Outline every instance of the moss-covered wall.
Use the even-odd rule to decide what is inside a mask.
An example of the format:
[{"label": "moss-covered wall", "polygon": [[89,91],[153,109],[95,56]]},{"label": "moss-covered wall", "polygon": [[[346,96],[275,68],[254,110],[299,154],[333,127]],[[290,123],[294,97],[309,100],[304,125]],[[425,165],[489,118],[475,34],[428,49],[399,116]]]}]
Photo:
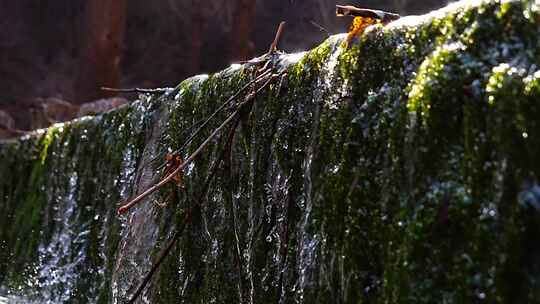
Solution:
[{"label": "moss-covered wall", "polygon": [[[53,127],[41,134],[3,145],[0,151],[0,282],[5,293],[60,302],[121,302],[129,298],[177,227],[182,227],[187,209],[200,203],[180,239],[144,293],[142,298],[157,303],[540,303],[540,170],[540,8],[531,1],[458,3],[426,16],[404,18],[383,28],[375,26],[348,48],[343,47],[344,35],[335,36],[308,53],[282,56],[276,64],[288,74],[257,97],[250,112],[243,113],[231,147],[206,190],[209,170],[222,154],[229,131],[225,130],[185,172],[185,190],[168,186],[149,197],[123,218],[114,214],[119,202],[151,185],[160,176],[159,166],[166,152],[179,149],[197,125],[253,76],[254,70],[249,65],[187,80],[172,91],[159,97],[145,98],[128,107],[100,116]],[[181,154],[188,156],[228,115],[222,112]],[[157,206],[172,190],[175,194],[165,207]]]}]

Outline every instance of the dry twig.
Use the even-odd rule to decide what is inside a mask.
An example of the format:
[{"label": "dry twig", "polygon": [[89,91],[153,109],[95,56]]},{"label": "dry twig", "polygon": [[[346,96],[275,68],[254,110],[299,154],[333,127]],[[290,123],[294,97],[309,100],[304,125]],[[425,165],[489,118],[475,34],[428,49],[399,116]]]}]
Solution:
[{"label": "dry twig", "polygon": [[162,94],[167,92],[173,90],[173,88],[157,88],[153,89],[133,88],[124,89],[120,88],[117,88],[101,87],[101,90],[106,91],[122,93],[131,93],[152,94]]},{"label": "dry twig", "polygon": [[207,125],[212,119],[235,100],[243,93],[253,85],[257,83],[269,75],[272,71],[268,70],[263,73],[254,79],[249,82],[245,85],[233,95],[223,104],[209,117],[205,120],[203,124],[194,132],[192,134],[184,143],[180,148],[172,153],[178,153],[187,147],[191,142]]},{"label": "dry twig", "polygon": [[[127,303],[134,303],[170,252],[188,224],[191,223],[193,211],[201,204],[209,188],[210,184],[226,154],[232,144],[236,130],[240,121],[240,113],[246,105],[254,101],[257,96],[269,85],[277,78],[285,73],[273,74],[271,69],[267,69],[268,62],[267,61],[261,74],[237,92],[205,121],[184,144],[182,149],[186,147],[191,141],[208,123],[212,119],[229,104],[254,84],[256,88],[259,83],[264,82],[255,91],[245,96],[243,101],[239,103],[235,110],[219,127],[215,129],[197,149],[184,161],[174,165],[174,171],[170,165],[166,171],[168,175],[159,182],[134,198],[118,210],[119,213],[125,212],[143,199],[157,190],[172,180],[178,179],[182,170],[194,160],[204,149],[229,123],[234,122],[229,134],[226,144],[219,157],[210,169],[210,173],[207,177],[203,190],[195,204],[188,209],[183,223],[175,232],[167,245],[160,253],[155,263],[151,268],[149,272],[143,279],[135,292]],[[270,48],[269,55],[271,55],[277,50],[277,46],[283,29],[284,22],[282,22],[279,27],[274,40]],[[174,159],[174,155],[180,155],[177,153],[172,154]]]},{"label": "dry twig", "polygon": [[284,27],[286,23],[283,20],[279,25],[274,39],[271,45],[270,46],[268,53],[271,54],[277,51],[277,46],[280,40]]},{"label": "dry twig", "polygon": [[232,143],[236,129],[240,120],[237,118],[229,134],[226,145],[217,161],[211,166],[209,176],[208,176],[203,189],[195,205],[188,209],[183,223],[175,232],[166,247],[160,252],[156,261],[139,285],[137,289],[128,302],[130,304],[135,302],[135,301],[142,292],[160,266],[171,251],[187,225],[191,223],[193,211],[196,207],[200,206],[209,188],[211,182],[218,168],[230,146]]},{"label": "dry twig", "polygon": [[320,31],[325,33],[328,37],[331,36],[330,32],[325,28],[324,27],[313,20],[309,20],[308,22],[315,27],[320,30]]},{"label": "dry twig", "polygon": [[129,201],[118,209],[118,215],[126,212],[136,204],[146,197],[162,187],[172,180],[188,165],[196,158],[213,139],[216,135],[220,133],[222,129],[230,123],[237,115],[240,111],[243,106],[248,102],[254,99],[260,91],[270,84],[273,79],[275,79],[276,75],[271,75],[267,81],[253,94],[248,96],[246,100],[238,106],[238,108],[216,129],[212,133],[186,160],[173,171],[163,179],[159,182],[134,198]]},{"label": "dry twig", "polygon": [[394,21],[400,18],[400,15],[393,13],[377,10],[359,8],[352,6],[348,6],[336,5],[336,16],[352,16],[359,17],[370,18],[378,20],[384,24]]}]

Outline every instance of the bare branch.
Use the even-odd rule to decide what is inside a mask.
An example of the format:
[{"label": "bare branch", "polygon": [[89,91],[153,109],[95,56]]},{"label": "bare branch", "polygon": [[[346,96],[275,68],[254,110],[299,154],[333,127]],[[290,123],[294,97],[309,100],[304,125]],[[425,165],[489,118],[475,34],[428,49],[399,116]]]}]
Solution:
[{"label": "bare branch", "polygon": [[230,123],[238,114],[244,105],[252,100],[266,87],[276,78],[276,75],[272,75],[254,94],[248,96],[246,100],[238,106],[238,108],[216,129],[212,133],[186,160],[171,173],[159,182],[134,198],[124,205],[119,208],[117,212],[120,214],[127,212],[131,208],[143,199],[165,185],[170,181],[180,172],[196,158],[213,139],[216,135],[220,133],[222,129]]},{"label": "bare branch", "polygon": [[328,37],[331,36],[330,32],[325,28],[324,27],[313,20],[309,20],[310,25],[311,24],[317,28],[322,32],[325,32]]},{"label": "bare branch", "polygon": [[336,16],[354,16],[370,18],[381,20],[381,22],[386,23],[399,19],[400,15],[393,13],[377,10],[359,8],[352,6],[348,6],[336,5]]},{"label": "bare branch", "polygon": [[177,229],[167,245],[159,254],[155,263],[143,279],[136,291],[128,302],[129,304],[134,303],[165,259],[169,254],[187,225],[191,223],[193,211],[195,208],[200,206],[209,188],[211,182],[220,164],[223,160],[226,153],[230,148],[237,128],[240,120],[237,118],[230,131],[227,139],[226,146],[225,146],[216,162],[215,161],[209,171],[210,173],[207,177],[203,190],[195,204],[187,211],[184,221],[181,226]]},{"label": "bare branch", "polygon": [[124,93],[132,93],[153,94],[162,94],[173,89],[174,88],[161,88],[151,89],[133,88],[129,88],[125,89],[119,88],[101,87],[101,91],[106,91]]},{"label": "bare branch", "polygon": [[286,23],[283,21],[281,22],[280,23],[278,29],[275,36],[274,40],[270,46],[268,53],[270,54],[276,51],[277,50],[277,46],[281,37],[284,27]]}]

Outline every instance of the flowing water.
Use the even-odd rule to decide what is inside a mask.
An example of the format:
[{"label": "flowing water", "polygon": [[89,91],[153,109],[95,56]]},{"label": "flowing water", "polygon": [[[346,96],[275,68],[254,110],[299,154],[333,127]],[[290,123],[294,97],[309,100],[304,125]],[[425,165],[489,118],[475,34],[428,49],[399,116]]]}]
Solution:
[{"label": "flowing water", "polygon": [[[183,173],[184,189],[170,184],[148,197],[124,216],[115,214],[120,203],[158,182],[165,154],[179,149],[192,132],[231,95],[254,75],[253,62],[234,66],[214,75],[201,75],[188,80],[161,96],[143,96],[131,105],[99,116],[58,125],[0,148],[0,182],[0,303],[123,303],[131,297],[177,229],[187,226],[137,303],[417,303],[516,302],[539,303],[540,247],[529,240],[537,236],[540,168],[536,159],[540,142],[540,108],[536,106],[540,90],[537,8],[517,2],[464,1],[428,15],[407,17],[384,28],[374,27],[349,47],[344,46],[345,35],[333,36],[313,51],[275,57],[276,68],[287,73],[257,97],[250,111],[243,112],[229,148],[225,143],[231,129],[227,127]],[[186,159],[227,116],[222,112],[180,153]],[[186,222],[186,213],[195,205],[192,217]]]}]

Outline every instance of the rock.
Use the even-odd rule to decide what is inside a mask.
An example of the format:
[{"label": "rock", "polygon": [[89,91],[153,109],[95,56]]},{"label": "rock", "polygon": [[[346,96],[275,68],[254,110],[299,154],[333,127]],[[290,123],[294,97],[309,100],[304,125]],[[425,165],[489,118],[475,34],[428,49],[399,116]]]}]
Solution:
[{"label": "rock", "polygon": [[77,114],[77,117],[85,116],[90,115],[95,115],[101,113],[103,113],[128,103],[127,99],[119,97],[115,97],[113,98],[101,99],[91,102],[85,103],[81,105]]},{"label": "rock", "polygon": [[26,132],[18,130],[10,129],[6,129],[0,128],[0,141],[3,141],[16,138],[25,134],[26,134]]},{"label": "rock", "polygon": [[[276,66],[289,74],[259,94],[250,110],[246,108],[236,134],[229,124],[185,170],[186,191],[179,191],[169,183],[119,218],[116,212],[117,207],[164,177],[158,168],[166,152],[175,150],[228,98],[252,77],[253,66],[186,80],[169,94],[142,98],[125,111],[111,111],[98,118],[82,119],[56,126],[0,148],[0,284],[16,294],[35,296],[40,303],[127,303],[173,236],[177,242],[135,303],[540,303],[538,283],[540,276],[540,214],[540,190],[536,184],[540,179],[540,70],[540,28],[531,14],[521,1],[464,1],[430,15],[406,17],[383,28],[375,26],[348,49],[342,48],[346,35],[333,36],[316,49],[302,54],[279,55]],[[192,153],[228,115],[220,112],[181,153]],[[166,208],[157,206],[173,193]]]},{"label": "rock", "polygon": [[79,110],[79,106],[73,104],[67,101],[58,98],[52,97],[41,99],[39,98],[35,101],[40,103],[46,117],[50,123],[67,121],[76,118]]},{"label": "rock", "polygon": [[16,127],[15,120],[5,111],[0,110],[0,141],[4,141],[7,139],[11,139],[25,134],[25,132],[23,131],[17,130]]},{"label": "rock", "polygon": [[31,108],[29,109],[30,121],[30,130],[33,130],[46,128],[50,126],[51,124],[55,122],[50,119],[46,114],[44,109],[40,107],[38,108]]},{"label": "rock", "polygon": [[6,112],[2,110],[0,110],[0,128],[5,129],[15,129],[15,120]]}]

